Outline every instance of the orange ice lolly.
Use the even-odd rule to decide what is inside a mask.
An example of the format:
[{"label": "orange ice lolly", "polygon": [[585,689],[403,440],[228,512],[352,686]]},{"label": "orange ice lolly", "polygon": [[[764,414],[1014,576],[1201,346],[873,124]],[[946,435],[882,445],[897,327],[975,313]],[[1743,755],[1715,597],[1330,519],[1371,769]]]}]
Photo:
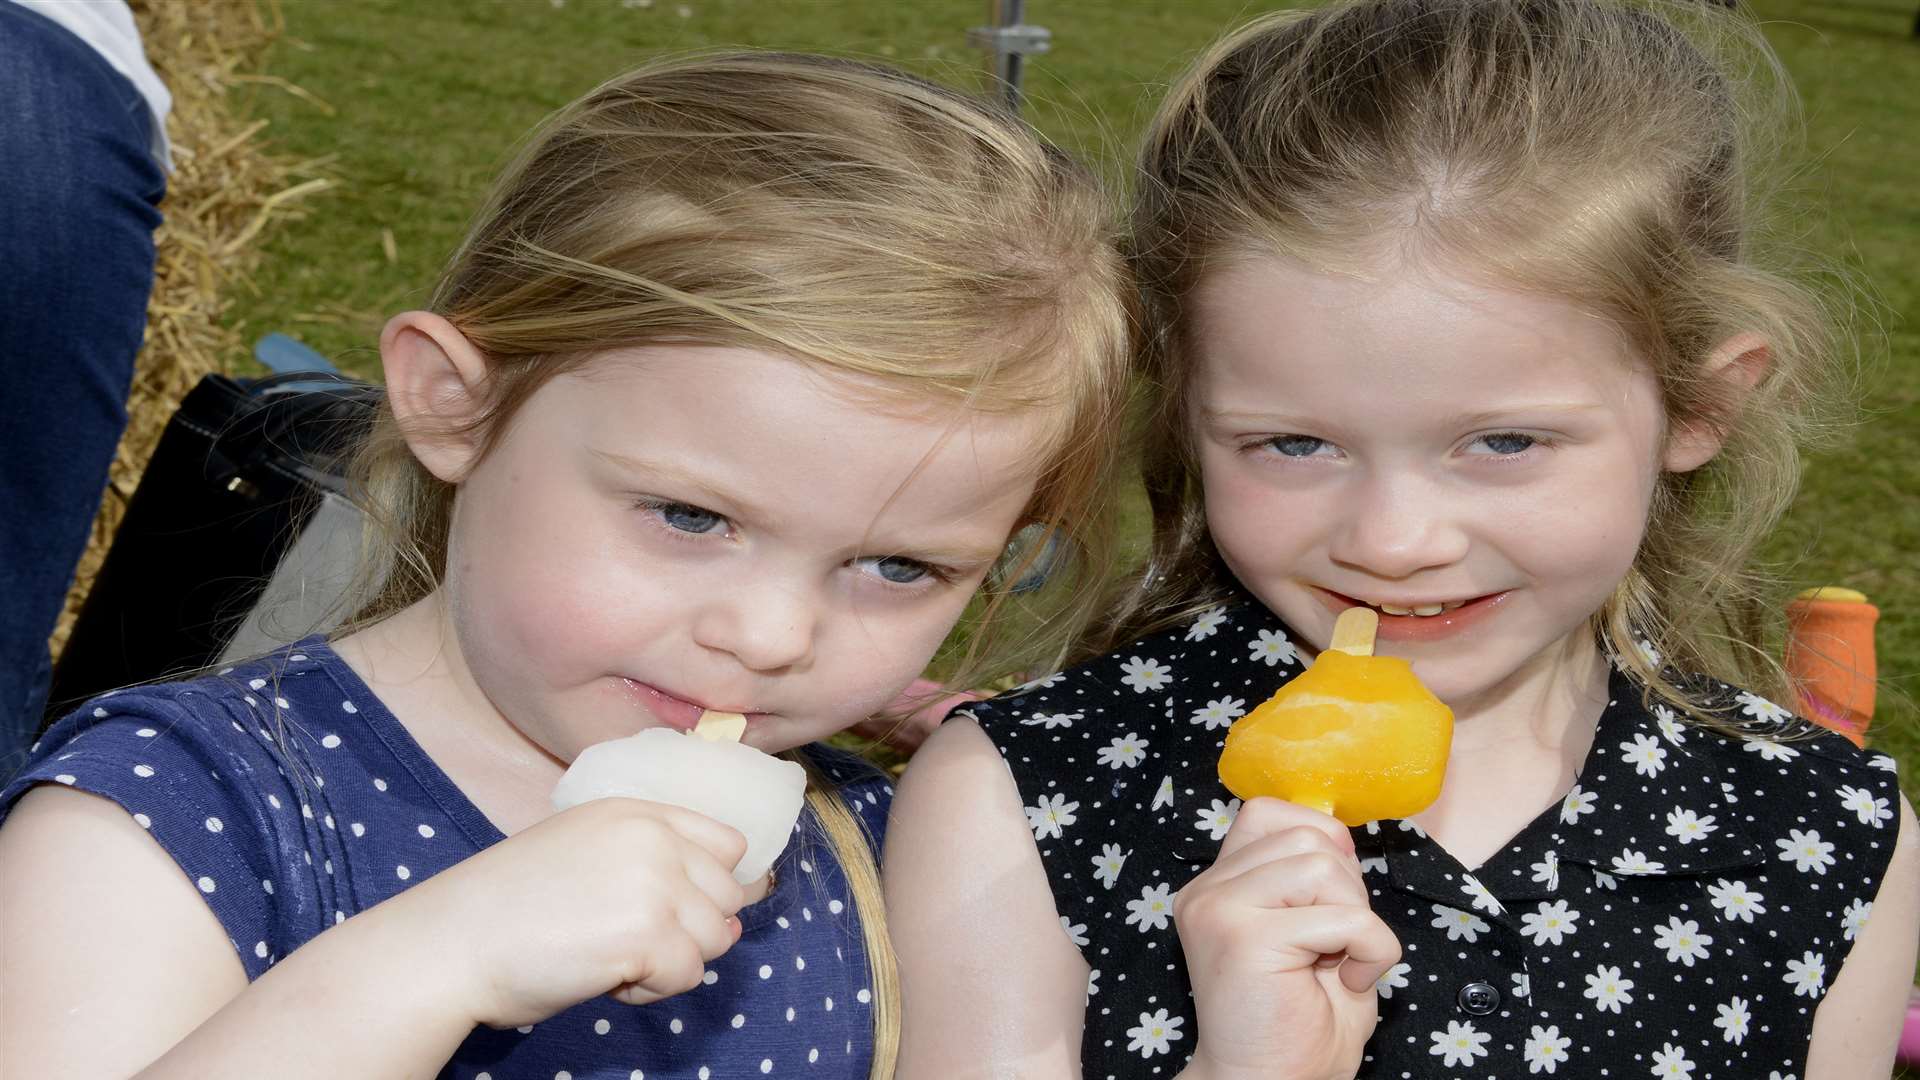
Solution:
[{"label": "orange ice lolly", "polygon": [[1382,819],[1409,817],[1432,804],[1441,790],[1452,734],[1453,712],[1416,679],[1407,660],[1371,655],[1379,615],[1370,608],[1354,607],[1337,618],[1332,644],[1302,673],[1230,727],[1218,766],[1221,781],[1239,798],[1276,797],[1328,813],[1351,827]]}]

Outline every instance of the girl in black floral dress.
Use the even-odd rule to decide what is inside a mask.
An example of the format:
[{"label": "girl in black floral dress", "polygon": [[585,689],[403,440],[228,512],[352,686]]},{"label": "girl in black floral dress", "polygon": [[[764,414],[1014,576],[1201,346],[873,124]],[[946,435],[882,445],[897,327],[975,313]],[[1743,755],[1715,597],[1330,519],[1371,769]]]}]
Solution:
[{"label": "girl in black floral dress", "polygon": [[[1767,158],[1748,132],[1774,58],[1739,16],[1695,8],[1659,12],[1596,0],[1355,0],[1259,20],[1216,45],[1176,86],[1148,134],[1134,244],[1151,314],[1141,380],[1159,392],[1143,452],[1156,526],[1150,567],[1076,666],[969,709],[929,740],[901,787],[887,844],[888,891],[908,1013],[901,1076],[1471,1077],[1560,1076],[1854,1080],[1887,1074],[1920,936],[1920,853],[1891,760],[1805,726],[1777,705],[1789,692],[1762,654],[1767,607],[1750,556],[1788,502],[1802,441],[1820,429],[1844,349],[1821,297],[1769,262],[1751,167]],[[1352,829],[1298,806],[1232,799],[1215,774],[1225,729],[1325,647],[1336,613],[1357,604],[1380,612],[1380,652],[1405,658],[1458,718],[1440,801],[1414,818]]]}]

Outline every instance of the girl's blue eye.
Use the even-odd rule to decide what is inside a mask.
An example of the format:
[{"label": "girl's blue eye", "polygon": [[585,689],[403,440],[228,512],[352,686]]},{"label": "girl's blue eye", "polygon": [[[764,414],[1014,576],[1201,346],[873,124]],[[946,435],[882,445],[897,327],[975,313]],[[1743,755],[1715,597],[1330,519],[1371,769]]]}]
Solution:
[{"label": "girl's blue eye", "polygon": [[1281,455],[1294,458],[1304,458],[1312,456],[1330,445],[1325,440],[1303,435],[1288,434],[1271,437],[1265,444]]},{"label": "girl's blue eye", "polygon": [[663,523],[676,530],[694,534],[708,533],[723,523],[725,519],[710,511],[683,503],[663,502],[653,507]]},{"label": "girl's blue eye", "polygon": [[933,569],[926,563],[900,556],[884,556],[858,560],[866,565],[875,575],[890,583],[904,585],[918,583],[933,574]]},{"label": "girl's blue eye", "polygon": [[1495,455],[1510,456],[1522,453],[1539,443],[1538,439],[1533,436],[1516,432],[1503,432],[1481,436],[1476,441],[1483,445]]}]

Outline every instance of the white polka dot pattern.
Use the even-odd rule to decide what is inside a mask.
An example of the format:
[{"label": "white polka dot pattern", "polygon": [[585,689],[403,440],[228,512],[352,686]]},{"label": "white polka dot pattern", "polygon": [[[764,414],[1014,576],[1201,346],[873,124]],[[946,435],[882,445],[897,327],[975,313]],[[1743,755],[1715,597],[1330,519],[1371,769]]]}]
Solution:
[{"label": "white polka dot pattern", "polygon": [[[381,703],[323,641],[311,638],[287,653],[193,681],[132,689],[86,707],[51,730],[28,765],[0,793],[0,816],[33,784],[58,781],[119,802],[165,847],[224,926],[251,979],[316,935],[502,839],[499,833],[430,760]],[[443,1077],[575,1077],[683,1080],[754,1075],[865,1078],[871,1044],[870,973],[844,874],[812,816],[806,815],[778,868],[774,894],[741,912],[743,936],[687,993],[640,1008],[603,996],[524,1029],[474,1031],[442,1073]],[[882,774],[847,754],[817,746],[813,755],[879,846],[893,790]],[[833,1046],[830,1070],[820,1059],[820,1046]]]}]

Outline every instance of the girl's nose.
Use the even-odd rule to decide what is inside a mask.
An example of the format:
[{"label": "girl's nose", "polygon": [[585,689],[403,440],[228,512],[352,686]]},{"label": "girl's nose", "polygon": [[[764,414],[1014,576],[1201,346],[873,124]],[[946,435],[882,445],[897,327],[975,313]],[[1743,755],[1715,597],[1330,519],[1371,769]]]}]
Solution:
[{"label": "girl's nose", "polygon": [[1455,498],[1417,479],[1405,477],[1374,477],[1357,490],[1332,538],[1329,555],[1335,562],[1378,578],[1395,580],[1454,564],[1466,556],[1469,544],[1468,531],[1461,525],[1461,515],[1469,511]]},{"label": "girl's nose", "polygon": [[739,589],[722,596],[710,596],[694,620],[693,635],[700,646],[731,655],[743,666],[755,671],[772,672],[805,665],[812,658],[817,619],[815,601],[803,589],[757,586]]}]

